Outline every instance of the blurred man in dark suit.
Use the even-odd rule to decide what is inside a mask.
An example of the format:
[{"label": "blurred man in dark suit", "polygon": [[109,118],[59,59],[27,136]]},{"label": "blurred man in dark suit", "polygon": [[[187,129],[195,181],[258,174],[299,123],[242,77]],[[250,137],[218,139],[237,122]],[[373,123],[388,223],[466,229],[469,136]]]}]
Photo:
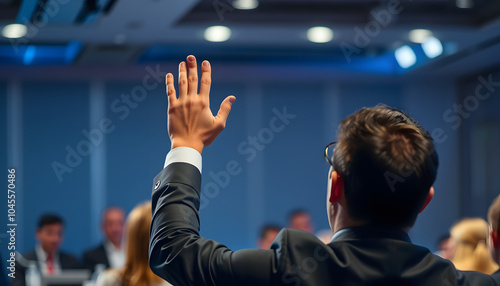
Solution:
[{"label": "blurred man in dark suit", "polygon": [[83,256],[83,260],[84,266],[92,272],[94,271],[97,264],[103,264],[107,268],[120,268],[124,265],[125,259],[125,254],[122,245],[123,235],[125,220],[125,214],[122,208],[116,207],[111,207],[106,209],[103,215],[101,228],[105,238],[101,244],[94,248],[85,252]]},{"label": "blurred man in dark suit", "polygon": [[257,243],[259,248],[262,249],[269,249],[272,243],[278,234],[280,232],[281,228],[277,226],[268,224],[269,225],[264,225],[261,230],[260,236]]},{"label": "blurred man in dark suit", "polygon": [[[399,110],[383,106],[362,109],[344,119],[339,125],[338,142],[329,144],[323,151],[330,167],[327,177],[327,215],[334,236],[329,244],[322,243],[312,233],[291,229],[282,229],[269,250],[257,249],[230,250],[226,246],[200,236],[199,209],[200,205],[202,154],[204,147],[210,145],[224,128],[235,97],[229,96],[223,101],[216,117],[211,113],[209,95],[211,80],[211,67],[208,61],[203,61],[200,89],[198,94],[198,73],[195,57],[190,55],[179,67],[179,97],[177,98],[172,74],[167,75],[168,113],[168,128],[171,144],[162,172],[154,179],[152,196],[153,216],[150,234],[150,265],[154,273],[175,285],[315,285],[382,285],[386,286],[417,285],[456,285],[491,286],[500,285],[500,276],[458,271],[450,261],[438,257],[425,248],[412,244],[408,234],[420,211],[427,206],[434,194],[433,184],[437,173],[438,161],[432,138],[415,120]],[[304,94],[301,99],[305,105],[312,94]],[[298,161],[292,168],[304,168]],[[279,116],[287,117],[286,110]],[[307,187],[304,192],[314,192]]]},{"label": "blurred man in dark suit", "polygon": [[[63,240],[64,224],[63,220],[60,216],[53,214],[45,214],[40,217],[35,235],[38,243],[35,249],[23,255],[25,260],[36,262],[37,267],[40,271],[42,275],[52,275],[60,273],[62,270],[77,269],[82,268],[77,258],[60,250],[60,246]],[[17,259],[16,264],[16,278],[11,280],[11,285],[25,285],[25,280],[26,266],[22,266],[20,259]]]},{"label": "blurred man in dark suit", "polygon": [[314,227],[311,218],[311,216],[308,211],[302,209],[299,209],[292,211],[289,216],[289,226],[287,227],[294,229],[303,230],[312,233],[314,232]]}]

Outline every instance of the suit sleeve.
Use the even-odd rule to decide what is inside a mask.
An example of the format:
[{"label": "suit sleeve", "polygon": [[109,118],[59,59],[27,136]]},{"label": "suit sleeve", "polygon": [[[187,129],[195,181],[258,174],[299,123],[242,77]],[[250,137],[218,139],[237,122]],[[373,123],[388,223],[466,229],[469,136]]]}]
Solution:
[{"label": "suit sleeve", "polygon": [[271,250],[246,250],[232,251],[224,245],[200,236],[199,231],[200,227],[198,212],[200,204],[201,175],[198,169],[189,163],[171,163],[154,180],[152,199],[152,206],[153,216],[150,233],[149,264],[154,273],[176,286],[191,285],[272,285],[277,274],[275,252]]}]

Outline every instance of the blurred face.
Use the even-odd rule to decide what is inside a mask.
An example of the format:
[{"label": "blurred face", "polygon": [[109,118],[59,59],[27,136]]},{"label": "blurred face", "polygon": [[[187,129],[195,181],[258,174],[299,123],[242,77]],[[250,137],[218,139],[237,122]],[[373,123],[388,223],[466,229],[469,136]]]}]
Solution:
[{"label": "blurred face", "polygon": [[105,213],[102,227],[105,235],[108,240],[112,242],[116,246],[120,248],[123,235],[125,217],[124,213],[121,209],[117,209],[113,208],[115,209],[110,209]]},{"label": "blurred face", "polygon": [[454,240],[451,238],[447,238],[449,239],[444,240],[440,243],[439,248],[441,255],[441,257],[445,259],[452,260],[454,256],[456,248],[456,244]]},{"label": "blurred face", "polygon": [[301,213],[293,216],[290,223],[290,228],[302,230],[309,232],[313,232],[313,229],[311,221],[309,214],[305,213]]},{"label": "blurred face", "polygon": [[259,240],[259,247],[262,249],[270,249],[270,247],[272,243],[278,234],[279,232],[279,230],[275,230],[271,229],[272,230],[268,230],[263,238]]},{"label": "blurred face", "polygon": [[63,225],[59,223],[52,224],[46,225],[36,231],[36,237],[38,241],[41,245],[44,251],[48,253],[53,253],[57,251],[59,247],[63,240]]}]

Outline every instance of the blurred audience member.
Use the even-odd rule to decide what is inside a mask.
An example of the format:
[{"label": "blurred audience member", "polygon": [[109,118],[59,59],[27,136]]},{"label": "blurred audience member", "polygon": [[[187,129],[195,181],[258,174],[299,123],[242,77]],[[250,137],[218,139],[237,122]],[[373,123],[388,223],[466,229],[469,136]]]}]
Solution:
[{"label": "blurred audience member", "polygon": [[125,262],[125,253],[122,244],[125,219],[125,213],[120,207],[110,207],[105,210],[102,219],[101,229],[105,237],[103,242],[98,246],[85,252],[83,256],[83,260],[84,266],[92,272],[93,272],[97,264],[103,264],[107,268],[119,268],[123,266]]},{"label": "blurred audience member", "polygon": [[136,206],[128,216],[126,224],[126,238],[125,245],[126,259],[124,267],[117,269],[108,270],[100,275],[97,280],[96,286],[161,286],[170,284],[155,275],[150,269],[148,263],[149,231],[152,218],[151,202],[148,202],[143,204]]},{"label": "blurred audience member", "polygon": [[445,234],[438,239],[437,247],[438,249],[436,253],[435,254],[445,259],[452,260],[454,256],[455,250],[455,246],[449,234]]},{"label": "blurred audience member", "polygon": [[302,209],[298,209],[291,212],[289,216],[289,228],[295,229],[302,230],[312,233],[314,229],[309,212],[306,212],[308,211]]},{"label": "blurred audience member", "polygon": [[498,270],[498,265],[493,260],[489,251],[486,243],[488,236],[488,226],[487,222],[480,218],[467,218],[460,221],[452,227],[450,233],[453,240],[456,245],[455,255],[452,261],[458,270],[469,271],[478,271],[487,274],[492,274]]},{"label": "blurred audience member", "polygon": [[493,202],[489,209],[488,214],[488,218],[490,226],[490,237],[489,242],[491,253],[493,257],[497,264],[500,264],[500,194]]},{"label": "blurred audience member", "polygon": [[[60,216],[53,214],[45,214],[40,217],[35,235],[38,242],[35,249],[23,255],[26,260],[37,262],[37,267],[43,275],[51,275],[60,273],[63,270],[81,268],[77,258],[59,250],[59,248],[63,240],[63,236],[64,224],[63,220]],[[26,268],[18,263],[16,263],[16,278],[11,280],[11,285],[25,285],[25,278]]]},{"label": "blurred audience member", "polygon": [[258,242],[258,247],[261,249],[270,249],[271,244],[278,234],[280,232],[281,228],[275,225],[264,225],[266,226],[262,227],[260,236]]}]

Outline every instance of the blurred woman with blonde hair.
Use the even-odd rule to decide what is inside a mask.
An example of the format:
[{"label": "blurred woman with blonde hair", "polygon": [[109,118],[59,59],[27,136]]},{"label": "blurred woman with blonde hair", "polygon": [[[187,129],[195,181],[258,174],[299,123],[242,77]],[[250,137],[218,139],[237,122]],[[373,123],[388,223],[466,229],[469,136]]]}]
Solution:
[{"label": "blurred woman with blonde hair", "polygon": [[455,254],[452,260],[453,263],[458,270],[469,271],[478,271],[487,274],[491,274],[498,270],[498,265],[493,261],[487,245],[487,240],[489,232],[488,225],[486,221],[480,218],[467,218],[460,221],[453,226],[450,231],[451,238],[455,244]]},{"label": "blurred woman with blonde hair", "polygon": [[126,260],[124,268],[110,270],[103,273],[97,278],[96,286],[166,286],[170,284],[154,274],[150,269],[148,263],[149,232],[152,216],[151,202],[147,202],[139,205],[134,208],[128,216],[126,224],[126,244],[125,248],[126,254]]}]

